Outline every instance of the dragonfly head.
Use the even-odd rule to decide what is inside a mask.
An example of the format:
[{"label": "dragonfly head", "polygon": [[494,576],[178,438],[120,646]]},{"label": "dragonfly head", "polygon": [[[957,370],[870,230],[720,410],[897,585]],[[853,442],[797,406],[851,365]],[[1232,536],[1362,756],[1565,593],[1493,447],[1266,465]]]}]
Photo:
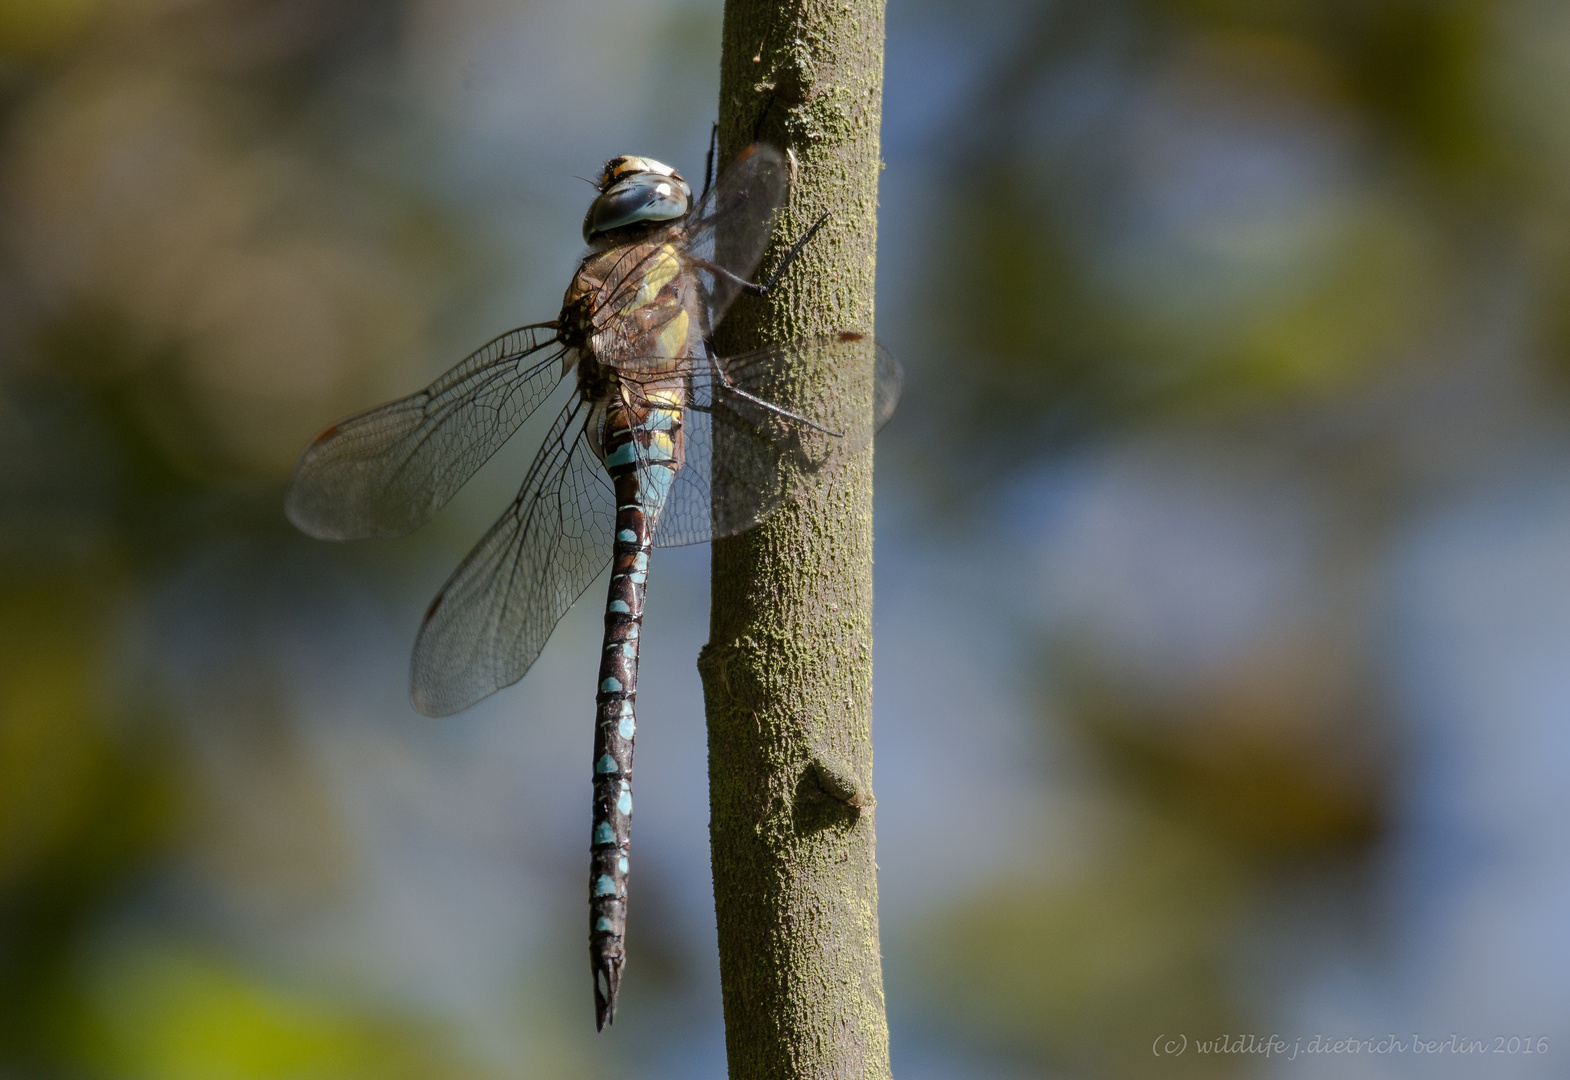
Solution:
[{"label": "dragonfly head", "polygon": [[692,197],[690,187],[673,168],[652,159],[634,156],[621,156],[607,161],[599,180],[600,193],[591,204],[583,224],[584,241],[591,243],[610,232],[630,225],[673,221],[685,215],[691,206]]}]

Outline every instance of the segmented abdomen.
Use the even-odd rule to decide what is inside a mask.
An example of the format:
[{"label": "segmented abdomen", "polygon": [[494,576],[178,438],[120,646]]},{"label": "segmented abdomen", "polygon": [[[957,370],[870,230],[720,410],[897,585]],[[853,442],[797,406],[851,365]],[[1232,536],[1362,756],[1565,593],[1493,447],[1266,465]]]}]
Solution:
[{"label": "segmented abdomen", "polygon": [[630,832],[638,650],[649,560],[655,526],[680,463],[681,393],[671,390],[645,394],[656,403],[668,402],[672,408],[609,406],[606,415],[603,459],[614,486],[617,504],[611,578],[605,616],[605,636],[599,675],[594,746],[594,807],[590,873],[591,964],[594,972],[597,1028],[612,1021],[623,963]]}]

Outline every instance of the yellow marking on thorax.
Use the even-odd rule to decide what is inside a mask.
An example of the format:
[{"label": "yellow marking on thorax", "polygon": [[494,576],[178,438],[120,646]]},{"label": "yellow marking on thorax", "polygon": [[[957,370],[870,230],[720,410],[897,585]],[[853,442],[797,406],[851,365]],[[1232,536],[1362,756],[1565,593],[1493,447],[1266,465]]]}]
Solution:
[{"label": "yellow marking on thorax", "polygon": [[681,271],[680,259],[670,245],[662,245],[656,252],[650,255],[644,267],[638,292],[623,308],[621,314],[625,316],[653,302],[663,288]]},{"label": "yellow marking on thorax", "polygon": [[686,356],[688,342],[689,318],[686,309],[679,309],[661,330],[658,336],[659,355],[674,357]]}]

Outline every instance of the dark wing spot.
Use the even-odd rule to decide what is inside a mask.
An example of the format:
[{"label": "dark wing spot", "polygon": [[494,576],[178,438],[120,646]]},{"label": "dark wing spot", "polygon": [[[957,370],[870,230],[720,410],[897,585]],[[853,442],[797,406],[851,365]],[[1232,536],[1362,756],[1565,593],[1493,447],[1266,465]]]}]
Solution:
[{"label": "dark wing spot", "polygon": [[435,613],[443,601],[444,595],[439,593],[431,602],[422,620],[422,626],[430,622]]},{"label": "dark wing spot", "polygon": [[841,331],[838,336],[838,340],[842,343],[850,343],[859,342],[865,339],[866,335],[862,333],[849,331]]},{"label": "dark wing spot", "polygon": [[336,424],[329,427],[318,435],[314,440],[314,444],[319,444],[329,439],[338,433],[340,427]]}]

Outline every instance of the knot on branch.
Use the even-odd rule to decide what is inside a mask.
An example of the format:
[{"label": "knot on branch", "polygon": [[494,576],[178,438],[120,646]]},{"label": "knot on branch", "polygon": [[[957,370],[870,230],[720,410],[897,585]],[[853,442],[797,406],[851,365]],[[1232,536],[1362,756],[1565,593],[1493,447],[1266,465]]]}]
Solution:
[{"label": "knot on branch", "polygon": [[873,804],[871,793],[847,765],[822,752],[813,755],[808,764],[807,775],[821,795],[858,811]]}]

